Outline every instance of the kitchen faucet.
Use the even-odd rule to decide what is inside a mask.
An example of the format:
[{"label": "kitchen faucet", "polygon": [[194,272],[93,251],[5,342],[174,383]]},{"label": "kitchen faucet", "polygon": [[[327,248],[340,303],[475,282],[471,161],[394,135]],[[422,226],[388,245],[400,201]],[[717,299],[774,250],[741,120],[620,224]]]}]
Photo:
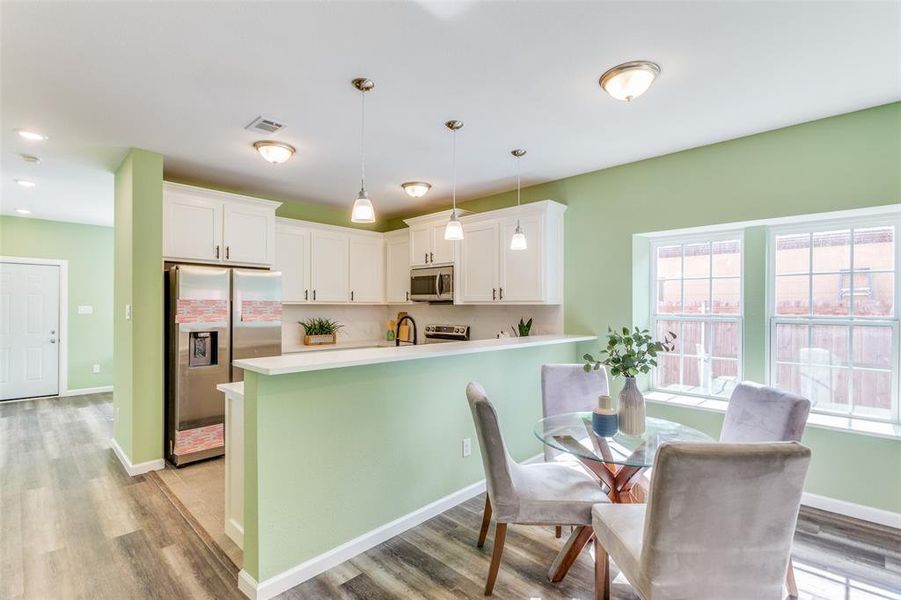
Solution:
[{"label": "kitchen faucet", "polygon": [[397,321],[396,325],[395,338],[396,346],[400,346],[401,342],[400,335],[400,326],[405,320],[409,320],[412,325],[413,331],[413,339],[412,344],[416,346],[418,336],[417,332],[417,328],[416,323],[414,318],[409,315],[404,315]]}]

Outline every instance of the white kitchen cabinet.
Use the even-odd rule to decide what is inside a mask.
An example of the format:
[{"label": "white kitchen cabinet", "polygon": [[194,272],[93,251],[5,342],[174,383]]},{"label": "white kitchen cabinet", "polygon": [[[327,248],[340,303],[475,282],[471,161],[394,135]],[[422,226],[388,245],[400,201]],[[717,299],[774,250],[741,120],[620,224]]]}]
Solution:
[{"label": "white kitchen cabinet", "polygon": [[174,258],[207,261],[220,261],[222,253],[222,215],[223,205],[221,201],[204,196],[190,193],[177,189],[172,189],[167,186],[164,193],[163,237],[163,253],[166,258]]},{"label": "white kitchen cabinet", "polygon": [[499,251],[499,222],[494,220],[477,222],[465,227],[465,235],[461,245],[461,256],[457,278],[459,285],[457,301],[463,303],[484,303],[497,301],[498,291]]},{"label": "white kitchen cabinet", "polygon": [[385,302],[385,256],[383,235],[377,234],[351,233],[349,237],[348,253],[349,252],[348,270],[350,297],[350,302],[376,304]]},{"label": "white kitchen cabinet", "polygon": [[[444,233],[451,211],[442,211],[444,212],[404,220],[409,225],[410,253],[410,266],[425,266],[435,264],[448,264],[455,263],[458,257],[459,242],[444,240]],[[469,212],[458,208],[457,213],[459,217],[470,213]]]},{"label": "white kitchen cabinet", "polygon": [[429,264],[429,253],[433,253],[432,244],[432,226],[427,224],[423,224],[409,229],[409,266],[423,266]]},{"label": "white kitchen cabinet", "polygon": [[431,225],[432,250],[430,256],[430,264],[452,263],[455,262],[458,242],[445,240],[444,236],[446,225],[446,221],[442,221]]},{"label": "white kitchen cabinet", "polygon": [[272,264],[275,253],[275,211],[280,203],[195,187],[165,182],[164,186],[163,203],[163,254],[165,259],[222,264],[253,265],[267,266]]},{"label": "white kitchen cabinet", "polygon": [[301,303],[310,301],[310,229],[279,223],[276,226],[275,259],[273,265],[273,269],[282,273],[283,303]]},{"label": "white kitchen cabinet", "polygon": [[328,229],[313,229],[311,233],[311,263],[310,273],[311,279],[312,301],[320,303],[344,303],[349,301],[349,233]]},{"label": "white kitchen cabinet", "polygon": [[386,296],[387,303],[404,303],[409,301],[410,283],[410,253],[411,235],[407,229],[385,233]]},{"label": "white kitchen cabinet", "polygon": [[511,250],[510,243],[518,221],[516,217],[509,217],[501,222],[499,282],[498,289],[498,300],[507,303],[530,303],[543,301],[544,273],[542,262],[544,256],[543,219],[540,214],[529,214],[518,218],[527,241],[527,248],[522,250]]},{"label": "white kitchen cabinet", "polygon": [[[563,286],[563,216],[566,206],[547,200],[522,206],[472,215],[461,219],[464,226],[464,239],[460,244],[460,256],[457,277],[459,287],[456,302],[462,304],[562,304]],[[523,250],[510,250],[510,243],[518,218],[527,240],[527,248]]]}]

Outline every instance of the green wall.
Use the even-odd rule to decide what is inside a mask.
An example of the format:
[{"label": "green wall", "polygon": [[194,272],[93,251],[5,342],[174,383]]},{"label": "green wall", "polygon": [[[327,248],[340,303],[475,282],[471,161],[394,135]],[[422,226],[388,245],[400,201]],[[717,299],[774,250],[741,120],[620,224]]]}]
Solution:
[{"label": "green wall", "polygon": [[[607,326],[646,321],[647,300],[633,295],[633,276],[639,283],[646,271],[633,264],[633,251],[638,263],[648,260],[632,236],[649,232],[901,203],[901,102],[886,105],[533,186],[523,190],[523,202],[553,199],[569,205],[565,215],[565,330],[571,333],[603,333]],[[882,440],[821,429],[809,432],[806,438],[814,450],[807,491],[901,513],[901,441]],[[746,377],[762,381],[764,375],[766,317],[761,304],[753,304],[745,313],[744,348]],[[765,230],[757,227],[746,231],[745,297],[762,297],[766,289],[762,262],[751,257],[765,246]],[[515,191],[461,203],[461,207],[477,212],[516,205]],[[684,408],[663,408],[653,405],[650,414],[671,414],[685,421],[697,419],[718,430],[720,417]],[[837,473],[854,473],[857,480],[880,483],[856,489],[843,485]],[[398,219],[388,224],[392,228],[404,226]]]},{"label": "green wall", "polygon": [[[481,382],[498,411],[505,440],[514,459],[522,460],[541,454],[542,446],[531,430],[541,415],[540,365],[550,362],[574,362],[577,358],[577,344],[565,344],[327,370],[270,377],[246,372],[245,395],[245,472],[244,569],[259,582],[483,479],[484,473],[473,423],[464,391],[469,381]],[[462,439],[472,439],[472,455],[462,458]]]},{"label": "green wall", "polygon": [[[132,148],[115,173],[115,232],[114,349],[116,358],[114,384],[114,438],[133,464],[163,458],[163,359],[164,305],[162,267],[162,198],[163,156],[154,153]],[[131,307],[131,317],[126,320],[126,305]]]},{"label": "green wall", "polygon": [[[112,386],[113,380],[113,228],[9,216],[0,216],[0,255],[31,258],[63,259],[68,261],[68,378],[60,387],[68,390]],[[93,314],[87,315],[77,313],[78,305],[93,305]],[[100,364],[100,373],[93,374],[93,364]]]}]

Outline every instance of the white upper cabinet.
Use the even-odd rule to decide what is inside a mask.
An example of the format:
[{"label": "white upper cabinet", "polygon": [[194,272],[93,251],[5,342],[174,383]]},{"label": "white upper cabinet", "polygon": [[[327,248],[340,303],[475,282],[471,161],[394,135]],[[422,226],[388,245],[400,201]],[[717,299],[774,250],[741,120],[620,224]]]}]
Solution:
[{"label": "white upper cabinet", "polygon": [[386,302],[391,303],[403,303],[409,301],[410,281],[410,253],[411,235],[407,229],[385,233],[386,294]]},{"label": "white upper cabinet", "polygon": [[282,272],[283,303],[298,303],[310,301],[310,230],[300,227],[279,222],[276,226],[275,258],[272,269]]},{"label": "white upper cabinet", "polygon": [[264,266],[272,264],[275,252],[275,210],[281,203],[240,196],[222,192],[167,182],[164,186],[163,209],[163,254],[166,259],[213,263],[227,263]]},{"label": "white upper cabinet", "polygon": [[349,233],[327,229],[313,229],[311,233],[311,277],[312,301],[322,303],[343,303],[349,301]]},{"label": "white upper cabinet", "polygon": [[431,225],[424,224],[415,227],[411,227],[409,231],[409,266],[423,266],[429,264],[429,259],[430,253],[434,254],[432,246],[432,229]]},{"label": "white upper cabinet", "polygon": [[[446,264],[455,263],[458,257],[459,242],[444,240],[444,233],[445,229],[451,210],[438,213],[404,220],[409,225],[410,251],[410,266],[423,266],[435,264]],[[462,216],[470,212],[458,208],[457,212],[458,216]]]},{"label": "white upper cabinet", "polygon": [[384,240],[381,234],[352,233],[349,237],[349,278],[350,302],[376,304],[385,302],[385,263]]},{"label": "white upper cabinet", "polygon": [[456,253],[459,242],[444,240],[444,234],[446,226],[445,220],[431,225],[432,251],[430,255],[430,263],[453,263],[457,258]]},{"label": "white upper cabinet", "polygon": [[[466,304],[502,303],[515,304],[562,304],[563,286],[563,216],[566,206],[547,200],[517,207],[477,214],[462,218],[465,239],[460,243],[460,258],[457,277],[459,287],[456,302]],[[527,240],[527,248],[523,250],[510,250],[510,244],[518,218]]]},{"label": "white upper cabinet", "polygon": [[488,303],[497,301],[498,293],[499,243],[499,222],[492,219],[464,226],[464,239],[461,244],[461,258],[457,278],[459,285],[457,301],[461,303]]}]

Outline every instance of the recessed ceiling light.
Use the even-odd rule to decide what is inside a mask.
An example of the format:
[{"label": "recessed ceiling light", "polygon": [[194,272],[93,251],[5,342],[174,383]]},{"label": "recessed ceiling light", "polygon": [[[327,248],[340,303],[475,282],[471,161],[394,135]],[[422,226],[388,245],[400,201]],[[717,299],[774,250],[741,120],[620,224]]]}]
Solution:
[{"label": "recessed ceiling light", "polygon": [[19,154],[23,161],[30,163],[36,164],[41,162],[40,158],[34,155],[30,154]]},{"label": "recessed ceiling light", "polygon": [[16,130],[19,136],[32,141],[44,141],[48,139],[48,137],[40,133],[32,131],[18,129],[20,130]]},{"label": "recessed ceiling light", "polygon": [[27,180],[19,179],[15,179],[16,183],[17,183],[21,186],[27,188],[33,188],[37,185],[35,182]]},{"label": "recessed ceiling light", "polygon": [[410,181],[401,184],[401,186],[410,197],[417,198],[423,197],[431,188],[431,183],[420,181]]},{"label": "recessed ceiling light", "polygon": [[27,209],[22,208],[18,208],[14,210],[19,214],[26,215],[31,214],[31,211]]},{"label": "recessed ceiling light", "polygon": [[280,164],[285,162],[290,159],[295,152],[295,148],[291,145],[279,142],[265,140],[263,141],[258,141],[253,144],[254,147],[264,159],[273,164]]},{"label": "recessed ceiling light", "polygon": [[632,61],[615,66],[600,76],[599,85],[612,97],[619,100],[630,101],[646,92],[660,72],[660,67],[656,63],[648,61]]}]

